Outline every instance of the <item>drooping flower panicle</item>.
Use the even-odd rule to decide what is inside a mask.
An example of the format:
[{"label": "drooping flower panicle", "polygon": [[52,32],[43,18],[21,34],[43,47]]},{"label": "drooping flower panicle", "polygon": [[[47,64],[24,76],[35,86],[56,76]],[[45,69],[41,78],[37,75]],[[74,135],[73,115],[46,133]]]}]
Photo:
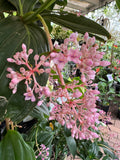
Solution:
[{"label": "drooping flower panicle", "polygon": [[[11,58],[7,58],[8,62],[15,63],[20,66],[22,65],[19,72],[15,71],[11,68],[6,69],[8,72],[7,77],[11,79],[9,86],[13,91],[13,94],[15,94],[17,90],[17,84],[24,80],[26,87],[26,94],[24,92],[25,100],[30,100],[33,102],[39,98],[38,105],[41,105],[43,101],[42,99],[43,95],[49,97],[50,101],[47,106],[53,106],[50,115],[49,120],[56,120],[62,125],[66,125],[67,128],[71,129],[71,135],[77,139],[87,139],[98,138],[96,131],[97,129],[96,124],[98,123],[99,115],[96,108],[96,101],[98,98],[99,91],[91,89],[88,89],[88,86],[96,86],[96,84],[92,84],[93,79],[94,80],[96,72],[93,67],[102,66],[106,66],[111,63],[106,61],[100,61],[105,53],[97,51],[98,47],[95,43],[95,38],[90,38],[87,32],[84,37],[84,43],[80,47],[78,40],[78,33],[72,33],[70,37],[64,40],[64,43],[60,45],[55,44],[55,50],[51,52],[48,57],[36,55],[34,57],[35,65],[32,67],[29,63],[29,57],[33,52],[32,48],[27,51],[25,44],[22,45],[23,52],[18,52]],[[66,64],[70,61],[74,62],[76,65],[76,69],[80,69],[81,74],[81,81],[83,82],[78,83],[77,80],[72,80],[70,84],[65,84],[61,72]],[[42,86],[37,82],[36,75],[37,74],[39,75],[45,72],[50,74],[49,82],[59,84],[59,85],[57,89],[51,92],[47,86]],[[50,70],[50,66],[52,69],[59,78],[61,83],[60,85],[57,78],[55,79]],[[45,70],[43,67],[40,66],[45,66]]]}]

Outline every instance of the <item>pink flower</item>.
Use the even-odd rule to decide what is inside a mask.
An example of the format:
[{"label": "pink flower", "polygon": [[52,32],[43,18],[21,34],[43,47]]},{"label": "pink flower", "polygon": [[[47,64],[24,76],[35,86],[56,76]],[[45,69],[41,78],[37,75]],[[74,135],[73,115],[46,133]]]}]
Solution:
[{"label": "pink flower", "polygon": [[91,37],[93,38],[89,38],[87,41],[88,48],[89,47],[91,46],[94,45],[95,41],[95,37]]},{"label": "pink flower", "polygon": [[102,66],[107,66],[111,64],[109,61],[101,61],[100,64]]},{"label": "pink flower", "polygon": [[43,87],[42,93],[47,97],[49,97],[51,93],[48,87]]},{"label": "pink flower", "polygon": [[11,58],[7,58],[7,61],[13,63],[15,63],[15,60]]},{"label": "pink flower", "polygon": [[76,89],[74,93],[73,92],[73,97],[78,98],[82,96],[82,93],[78,90],[80,89]]},{"label": "pink flower", "polygon": [[75,44],[77,41],[78,33],[76,31],[74,34],[73,32],[70,36],[70,41],[74,42]]},{"label": "pink flower", "polygon": [[59,69],[62,70],[67,62],[67,58],[61,53],[56,53],[56,57],[54,54],[54,53],[51,54],[53,62],[58,65]]},{"label": "pink flower", "polygon": [[31,89],[30,87],[29,90],[28,88],[26,93],[24,93],[25,99],[26,100],[31,100],[32,102],[36,102],[34,101],[36,100],[32,90]]},{"label": "pink flower", "polygon": [[6,75],[6,77],[11,79],[11,82],[9,84],[9,88],[14,90],[12,91],[14,95],[16,93],[17,89],[17,84],[24,79],[24,75],[23,77],[20,73],[18,73],[12,70],[12,68],[8,68],[7,71],[10,72],[10,73]]},{"label": "pink flower", "polygon": [[23,51],[26,52],[27,50],[26,46],[23,42],[22,47]]},{"label": "pink flower", "polygon": [[67,55],[67,59],[68,61],[72,61],[77,64],[81,63],[80,62],[80,60],[81,52],[77,49],[70,49],[69,51],[68,49]]},{"label": "pink flower", "polygon": [[41,101],[38,101],[37,106],[41,106],[43,102],[43,100],[39,100]]},{"label": "pink flower", "polygon": [[87,40],[89,37],[88,33],[86,32],[84,36],[84,41],[88,41]]}]

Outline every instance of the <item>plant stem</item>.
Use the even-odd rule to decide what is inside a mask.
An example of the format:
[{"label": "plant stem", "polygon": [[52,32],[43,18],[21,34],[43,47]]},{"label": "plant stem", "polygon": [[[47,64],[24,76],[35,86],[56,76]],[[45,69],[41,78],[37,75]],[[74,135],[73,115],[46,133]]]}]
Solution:
[{"label": "plant stem", "polygon": [[12,120],[11,123],[11,130],[14,130],[14,126]]},{"label": "plant stem", "polygon": [[110,65],[112,68],[113,56],[113,48],[114,44],[113,42],[111,53],[111,61],[110,59],[111,65]]},{"label": "plant stem", "polygon": [[50,35],[48,28],[46,24],[46,23],[42,17],[41,15],[40,17],[39,13],[37,16],[43,25],[46,35],[48,39],[48,41],[50,48],[51,52],[53,50],[53,46]]},{"label": "plant stem", "polygon": [[11,119],[7,118],[5,119],[6,123],[6,129],[9,130],[10,129],[9,124],[9,120]]},{"label": "plant stem", "polygon": [[103,144],[99,144],[99,146],[104,147],[110,150],[114,153],[114,150],[107,146]]},{"label": "plant stem", "polygon": [[[50,48],[51,52],[53,50],[53,46],[52,42],[48,28],[45,21],[44,20],[40,15],[37,15],[37,16],[40,20],[43,25],[44,29],[45,29],[46,35],[48,39],[48,41]],[[62,75],[58,66],[59,65],[55,65],[59,76],[60,78],[61,84],[65,86],[65,83],[63,79]]]},{"label": "plant stem", "polygon": [[39,8],[32,14],[24,18],[24,19],[26,22],[30,22],[34,20],[38,14],[45,10],[46,9],[53,4],[56,0],[46,0],[48,1],[44,1],[46,2],[44,3],[39,7],[41,8]]},{"label": "plant stem", "polygon": [[38,128],[37,128],[35,136],[36,145],[37,149],[39,152],[40,153],[39,145],[37,141],[37,138]]},{"label": "plant stem", "polygon": [[19,0],[20,13],[20,16],[23,16],[23,7],[21,1],[22,0]]}]

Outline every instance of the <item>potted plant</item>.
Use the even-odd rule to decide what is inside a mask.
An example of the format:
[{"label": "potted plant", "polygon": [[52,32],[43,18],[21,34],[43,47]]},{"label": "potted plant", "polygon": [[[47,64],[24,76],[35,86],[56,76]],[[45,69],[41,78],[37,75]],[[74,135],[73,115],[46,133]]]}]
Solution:
[{"label": "potted plant", "polygon": [[55,25],[54,23],[53,28],[51,34],[51,36],[53,43],[56,41],[60,44],[64,42],[64,39],[68,38],[72,32],[72,30],[65,29],[65,27],[63,30],[63,27],[59,25]]},{"label": "potted plant", "polygon": [[108,81],[102,78],[99,78],[100,81],[98,83],[98,89],[100,92],[99,96],[100,100],[100,105],[101,109],[102,109],[107,113],[109,109],[109,105],[111,100],[112,102],[115,98],[115,91],[113,85],[113,81]]}]

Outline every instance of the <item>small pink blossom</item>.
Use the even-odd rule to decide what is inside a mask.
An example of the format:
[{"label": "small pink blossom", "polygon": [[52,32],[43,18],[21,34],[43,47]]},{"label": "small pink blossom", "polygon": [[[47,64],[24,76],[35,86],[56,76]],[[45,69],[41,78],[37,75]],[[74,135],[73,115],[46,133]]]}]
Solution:
[{"label": "small pink blossom", "polygon": [[35,61],[38,61],[39,59],[39,55],[35,55],[34,58]]},{"label": "small pink blossom", "polygon": [[41,101],[38,101],[37,106],[41,106],[43,102],[43,100],[39,100]]},{"label": "small pink blossom", "polygon": [[107,66],[111,64],[109,61],[101,61],[100,64],[102,66]]},{"label": "small pink blossom", "polygon": [[78,90],[80,89],[76,89],[74,93],[73,92],[73,97],[78,98],[82,96],[82,93]]},{"label": "small pink blossom", "polygon": [[42,93],[47,97],[49,97],[51,93],[48,87],[43,87]]},{"label": "small pink blossom", "polygon": [[[48,148],[43,144],[41,144],[39,148],[40,149],[36,149],[38,150],[36,151],[38,154],[36,157],[36,158],[41,157],[42,160],[48,160],[49,152],[49,148]],[[38,148],[38,146],[36,147]]]},{"label": "small pink blossom", "polygon": [[37,101],[36,100],[35,96],[34,95],[32,90],[31,89],[30,87],[29,90],[28,88],[26,93],[24,93],[25,99],[26,100],[31,100],[33,102]]},{"label": "small pink blossom", "polygon": [[13,63],[15,63],[15,60],[11,58],[7,58],[7,61]]},{"label": "small pink blossom", "polygon": [[67,59],[68,61],[72,61],[77,64],[81,63],[80,62],[80,60],[81,52],[77,49],[70,49],[69,51],[68,49],[67,55]]},{"label": "small pink blossom", "polygon": [[76,43],[77,41],[78,33],[76,31],[74,34],[73,32],[70,36],[70,40]]},{"label": "small pink blossom", "polygon": [[[67,58],[61,53],[57,54],[56,53],[56,57],[52,58],[53,62],[58,65],[59,69],[62,70],[67,62]],[[53,54],[52,55],[53,57]]]}]

